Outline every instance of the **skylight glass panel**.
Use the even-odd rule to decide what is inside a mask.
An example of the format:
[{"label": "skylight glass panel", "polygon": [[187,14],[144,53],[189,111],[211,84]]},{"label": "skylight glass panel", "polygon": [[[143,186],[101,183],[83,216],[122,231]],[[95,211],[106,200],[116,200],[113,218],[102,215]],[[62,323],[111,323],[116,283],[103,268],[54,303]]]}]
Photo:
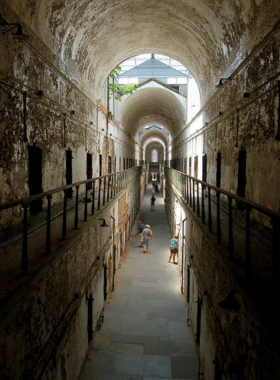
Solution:
[{"label": "skylight glass panel", "polygon": [[172,77],[174,78],[171,77],[169,78],[167,78],[167,83],[170,84],[176,84],[177,82],[176,80],[177,78]]},{"label": "skylight glass panel", "polygon": [[177,84],[187,84],[187,78],[183,78],[179,77],[177,79]]},{"label": "skylight glass panel", "polygon": [[118,83],[121,84],[125,84],[123,85],[128,84],[128,78],[119,78],[119,79]]},{"label": "skylight glass panel", "polygon": [[139,82],[138,78],[136,77],[131,77],[131,79],[130,77],[128,81],[129,83],[130,84],[138,84]]}]

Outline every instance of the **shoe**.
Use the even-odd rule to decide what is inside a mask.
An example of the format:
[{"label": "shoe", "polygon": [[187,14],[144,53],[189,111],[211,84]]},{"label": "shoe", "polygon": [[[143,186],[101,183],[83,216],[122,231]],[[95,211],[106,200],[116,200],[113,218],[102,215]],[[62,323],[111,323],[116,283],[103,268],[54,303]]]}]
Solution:
[{"label": "shoe", "polygon": [[143,253],[146,253],[146,251],[143,251]]},{"label": "shoe", "polygon": [[142,248],[144,246],[140,245],[138,246]]}]

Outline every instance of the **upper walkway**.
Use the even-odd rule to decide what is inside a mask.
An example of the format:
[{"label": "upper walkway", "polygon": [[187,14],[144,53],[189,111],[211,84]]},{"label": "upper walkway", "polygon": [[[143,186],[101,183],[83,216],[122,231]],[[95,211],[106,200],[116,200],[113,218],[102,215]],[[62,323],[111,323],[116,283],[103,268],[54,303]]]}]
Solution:
[{"label": "upper walkway", "polygon": [[116,274],[114,292],[110,294],[105,307],[104,320],[101,330],[97,332],[88,353],[87,359],[81,375],[80,380],[117,380],[196,379],[198,371],[198,362],[191,328],[187,326],[188,311],[185,299],[181,293],[178,266],[168,262],[169,254],[168,246],[171,235],[167,221],[162,194],[156,195],[155,211],[150,211],[150,201],[152,187],[149,183],[138,218],[145,224],[150,224],[153,235],[149,253],[144,253],[139,246],[138,236],[134,237],[137,230],[137,224],[135,224],[128,247],[121,261],[121,265]]}]

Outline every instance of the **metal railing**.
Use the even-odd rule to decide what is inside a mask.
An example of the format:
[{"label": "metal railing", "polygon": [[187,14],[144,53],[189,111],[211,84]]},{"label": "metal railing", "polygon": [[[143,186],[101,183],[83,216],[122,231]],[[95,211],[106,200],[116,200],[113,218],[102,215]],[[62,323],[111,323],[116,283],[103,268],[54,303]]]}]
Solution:
[{"label": "metal railing", "polygon": [[[228,254],[230,258],[234,258],[233,221],[234,223],[233,212],[233,201],[237,201],[237,208],[241,206],[245,211],[245,255],[244,266],[246,278],[250,278],[252,266],[251,248],[252,224],[252,210],[269,217],[272,227],[272,235],[271,239],[272,253],[271,268],[272,284],[276,290],[279,286],[279,243],[280,221],[280,213],[276,212],[237,195],[231,193],[183,173],[165,166],[165,176],[175,187],[179,193],[183,201],[190,206],[197,216],[201,218],[203,224],[208,223],[208,232],[213,232],[213,219],[216,219],[216,235],[217,243],[221,244],[221,195],[227,201],[228,229],[228,234],[227,238],[228,244]],[[217,208],[215,218],[213,216],[213,207]]]},{"label": "metal railing", "polygon": [[[54,194],[63,192],[62,230],[62,239],[66,239],[67,231],[67,201],[69,197],[69,191],[75,188],[74,215],[74,229],[78,229],[79,223],[79,205],[81,198],[79,195],[81,187],[84,186],[84,195],[82,198],[84,201],[83,220],[87,221],[89,212],[93,215],[98,210],[126,188],[127,185],[141,175],[142,171],[142,166],[138,166],[122,171],[78,182],[64,186],[45,192],[18,200],[5,203],[0,206],[0,212],[16,207],[22,206],[23,210],[23,217],[22,252],[21,265],[23,274],[27,273],[28,269],[28,210],[31,203],[40,199],[47,199],[46,216],[46,240],[45,242],[46,254],[49,254],[51,250],[51,220],[52,198]],[[90,211],[89,204],[88,200],[90,200]]]}]

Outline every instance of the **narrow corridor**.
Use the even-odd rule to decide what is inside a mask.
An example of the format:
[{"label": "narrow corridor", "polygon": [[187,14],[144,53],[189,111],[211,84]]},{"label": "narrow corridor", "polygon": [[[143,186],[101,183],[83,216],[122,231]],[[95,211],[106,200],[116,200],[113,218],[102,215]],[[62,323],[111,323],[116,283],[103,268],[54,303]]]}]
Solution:
[{"label": "narrow corridor", "polygon": [[134,238],[137,228],[137,222],[134,226],[126,253],[123,257],[115,278],[115,290],[110,295],[105,306],[104,321],[100,330],[96,333],[79,380],[131,380],[180,379],[191,380],[197,378],[198,364],[194,341],[191,328],[187,326],[187,318],[188,312],[185,298],[181,293],[178,266],[168,262],[169,252],[168,246],[171,235],[164,208],[164,203],[161,193],[156,196],[155,211],[150,211],[150,202],[152,186],[150,183],[147,188],[138,219],[142,220],[144,224],[150,224],[153,235],[149,253],[144,254],[139,245],[138,236]]}]

